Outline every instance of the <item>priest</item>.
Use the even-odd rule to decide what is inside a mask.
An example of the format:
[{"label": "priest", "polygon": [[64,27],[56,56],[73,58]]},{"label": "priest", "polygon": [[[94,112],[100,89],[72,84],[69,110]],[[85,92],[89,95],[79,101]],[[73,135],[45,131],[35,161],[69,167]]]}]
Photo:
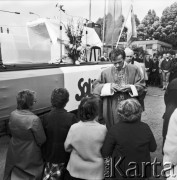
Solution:
[{"label": "priest", "polygon": [[138,99],[138,98],[143,92],[145,87],[145,83],[144,79],[139,70],[138,67],[131,64],[127,64],[125,61],[125,54],[124,50],[120,49],[115,49],[110,52],[109,57],[113,65],[110,67],[102,71],[100,75],[97,80],[94,81],[92,90],[93,94],[98,95],[100,96],[103,102],[102,105],[102,111],[103,121],[105,122],[108,129],[119,121],[116,110],[118,103],[123,100],[134,97]]}]

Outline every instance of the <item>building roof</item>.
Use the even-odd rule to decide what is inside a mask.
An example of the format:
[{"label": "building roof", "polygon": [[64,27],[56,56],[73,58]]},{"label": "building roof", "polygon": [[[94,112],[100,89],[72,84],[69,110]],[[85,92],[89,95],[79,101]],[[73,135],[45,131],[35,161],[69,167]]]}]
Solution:
[{"label": "building roof", "polygon": [[[147,40],[145,41],[133,41],[132,44],[146,45],[149,44],[160,44],[160,45],[172,48],[172,45],[168,43],[157,40]],[[119,42],[119,45],[123,45],[127,42]]]}]

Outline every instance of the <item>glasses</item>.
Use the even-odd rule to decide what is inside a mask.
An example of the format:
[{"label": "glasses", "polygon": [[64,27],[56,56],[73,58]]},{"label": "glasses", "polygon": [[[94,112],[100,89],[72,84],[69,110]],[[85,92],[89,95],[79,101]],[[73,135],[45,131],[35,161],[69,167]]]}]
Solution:
[{"label": "glasses", "polygon": [[130,57],[131,58],[133,56],[127,56],[125,57]]}]

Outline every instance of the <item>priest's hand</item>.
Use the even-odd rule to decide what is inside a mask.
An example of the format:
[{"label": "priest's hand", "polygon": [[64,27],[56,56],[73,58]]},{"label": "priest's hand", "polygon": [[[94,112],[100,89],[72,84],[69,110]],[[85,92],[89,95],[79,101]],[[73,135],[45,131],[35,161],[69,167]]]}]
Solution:
[{"label": "priest's hand", "polygon": [[121,86],[120,91],[123,92],[130,92],[131,90],[131,88],[129,84]]},{"label": "priest's hand", "polygon": [[127,92],[131,91],[131,88],[129,84],[121,86],[121,87],[118,85],[114,83],[112,83],[111,86],[111,90],[115,92]]},{"label": "priest's hand", "polygon": [[120,87],[115,83],[112,83],[111,85],[111,89],[114,93],[115,92],[119,91]]}]

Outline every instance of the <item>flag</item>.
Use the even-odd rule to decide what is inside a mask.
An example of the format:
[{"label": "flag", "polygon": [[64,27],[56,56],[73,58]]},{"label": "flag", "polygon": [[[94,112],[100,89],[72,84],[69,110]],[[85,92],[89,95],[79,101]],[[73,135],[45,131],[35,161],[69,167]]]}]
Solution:
[{"label": "flag", "polygon": [[108,5],[108,14],[110,14],[114,19],[114,21],[118,20],[120,16],[122,13],[122,4],[121,0],[109,0]]},{"label": "flag", "polygon": [[127,28],[128,29],[127,34],[127,46],[131,46],[130,45],[137,36],[136,26],[134,13],[133,10],[133,5],[131,5],[130,10],[130,14],[127,19],[126,25],[125,25]]},{"label": "flag", "polygon": [[108,9],[106,19],[106,23],[105,38],[105,42],[108,46],[109,43],[109,45],[113,43],[113,45],[116,41],[119,35],[121,29],[122,23],[122,4],[121,0],[109,0],[108,3]]}]

